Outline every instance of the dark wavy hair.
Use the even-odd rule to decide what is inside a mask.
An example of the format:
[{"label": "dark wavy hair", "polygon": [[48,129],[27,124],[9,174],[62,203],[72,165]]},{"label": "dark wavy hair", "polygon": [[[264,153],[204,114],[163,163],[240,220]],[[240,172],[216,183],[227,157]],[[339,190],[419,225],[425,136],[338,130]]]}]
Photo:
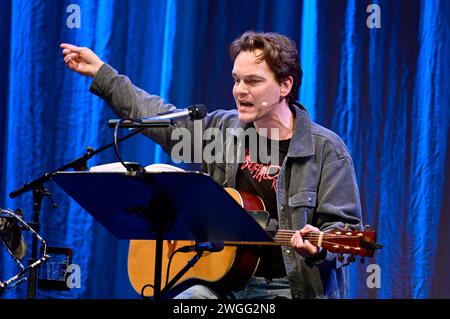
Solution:
[{"label": "dark wavy hair", "polygon": [[276,33],[259,33],[252,31],[248,31],[243,34],[230,45],[230,53],[233,63],[240,52],[247,51],[251,52],[259,49],[263,52],[257,58],[257,62],[265,61],[275,76],[276,80],[280,83],[290,75],[293,79],[293,85],[290,93],[287,97],[289,105],[298,99],[298,91],[301,85],[302,77],[303,73],[300,64],[299,55],[294,41],[283,35]]}]

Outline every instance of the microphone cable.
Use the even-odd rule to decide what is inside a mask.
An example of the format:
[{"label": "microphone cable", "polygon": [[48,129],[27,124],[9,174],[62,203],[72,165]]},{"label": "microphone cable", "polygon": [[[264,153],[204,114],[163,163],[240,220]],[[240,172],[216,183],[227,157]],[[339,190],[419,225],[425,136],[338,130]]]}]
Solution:
[{"label": "microphone cable", "polygon": [[[170,271],[172,260],[176,253],[180,252],[180,250],[185,246],[183,246],[177,249],[170,255],[167,268],[165,283],[165,287],[169,283],[169,279]],[[147,296],[145,294],[145,289],[148,288],[155,288],[154,285],[150,284],[145,284],[141,289],[141,290],[140,294],[142,298],[149,299],[153,297]]]},{"label": "microphone cable", "polygon": [[125,117],[124,117],[117,122],[114,129],[113,142],[114,140],[114,148],[116,155],[118,159],[128,172],[133,172],[133,169],[124,162],[118,148],[118,130],[123,122],[126,121],[130,121],[136,123],[141,123],[141,121]]}]

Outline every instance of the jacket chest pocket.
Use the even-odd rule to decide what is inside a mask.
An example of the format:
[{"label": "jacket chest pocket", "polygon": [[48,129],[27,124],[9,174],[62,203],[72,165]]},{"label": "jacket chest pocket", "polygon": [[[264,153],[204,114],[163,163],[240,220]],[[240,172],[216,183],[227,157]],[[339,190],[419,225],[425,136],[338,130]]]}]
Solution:
[{"label": "jacket chest pocket", "polygon": [[307,224],[312,224],[313,213],[317,204],[317,192],[313,191],[301,191],[289,197],[288,204],[292,211],[292,222],[294,226],[300,229]]}]

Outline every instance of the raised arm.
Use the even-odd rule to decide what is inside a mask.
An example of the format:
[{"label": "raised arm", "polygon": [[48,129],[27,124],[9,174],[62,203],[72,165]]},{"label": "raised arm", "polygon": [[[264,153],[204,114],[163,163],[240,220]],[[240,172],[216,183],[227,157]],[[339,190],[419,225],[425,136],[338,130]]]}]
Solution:
[{"label": "raised arm", "polygon": [[[164,102],[162,98],[156,95],[152,95],[134,85],[127,76],[121,75],[109,65],[100,59],[93,51],[88,48],[75,46],[75,45],[64,43],[60,45],[63,50],[64,62],[68,68],[82,75],[91,77],[93,80],[90,91],[104,100],[117,115],[121,117],[140,118],[149,117],[164,113],[173,112],[177,110],[176,106]],[[186,129],[193,132],[194,126],[193,121],[188,120],[178,122],[174,125],[168,128],[149,129],[142,132],[146,135],[162,146],[169,155],[172,148],[178,141],[171,138],[173,131],[178,128]],[[211,126],[219,126],[227,112],[217,111],[207,115],[200,123],[200,131]],[[193,137],[190,142],[193,144]]]}]

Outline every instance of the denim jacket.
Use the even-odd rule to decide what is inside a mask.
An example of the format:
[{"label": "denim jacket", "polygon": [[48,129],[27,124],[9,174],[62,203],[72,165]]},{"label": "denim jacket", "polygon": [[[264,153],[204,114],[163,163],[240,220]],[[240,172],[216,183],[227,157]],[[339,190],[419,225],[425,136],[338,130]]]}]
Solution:
[{"label": "denim jacket", "polygon": [[[359,193],[352,161],[348,150],[343,141],[333,132],[312,122],[306,110],[298,102],[290,106],[296,117],[295,129],[277,181],[277,201],[279,229],[299,230],[308,223],[324,231],[337,227],[343,228],[345,224],[351,229],[360,229],[362,220]],[[348,288],[348,267],[344,267],[348,261],[339,259],[337,255],[324,250],[318,256],[311,258],[304,258],[289,247],[282,247],[283,257],[293,298],[343,298]],[[160,97],[149,94],[133,85],[126,76],[120,75],[108,64],[103,64],[91,85],[91,92],[105,100],[117,115],[133,118],[143,118],[177,110],[174,105],[164,103]],[[206,163],[202,162],[202,169],[222,187],[234,187],[239,163]],[[243,128],[247,126],[239,121],[237,111],[218,110],[208,114],[201,122],[202,130],[213,127],[221,130]],[[175,125],[167,129],[147,130],[143,133],[161,145],[168,154],[178,141],[171,139],[172,131],[177,128],[186,128],[192,131],[194,127],[193,121],[178,121]],[[234,143],[232,147],[225,147],[225,152],[235,152],[236,156],[244,152],[242,144]]]}]

